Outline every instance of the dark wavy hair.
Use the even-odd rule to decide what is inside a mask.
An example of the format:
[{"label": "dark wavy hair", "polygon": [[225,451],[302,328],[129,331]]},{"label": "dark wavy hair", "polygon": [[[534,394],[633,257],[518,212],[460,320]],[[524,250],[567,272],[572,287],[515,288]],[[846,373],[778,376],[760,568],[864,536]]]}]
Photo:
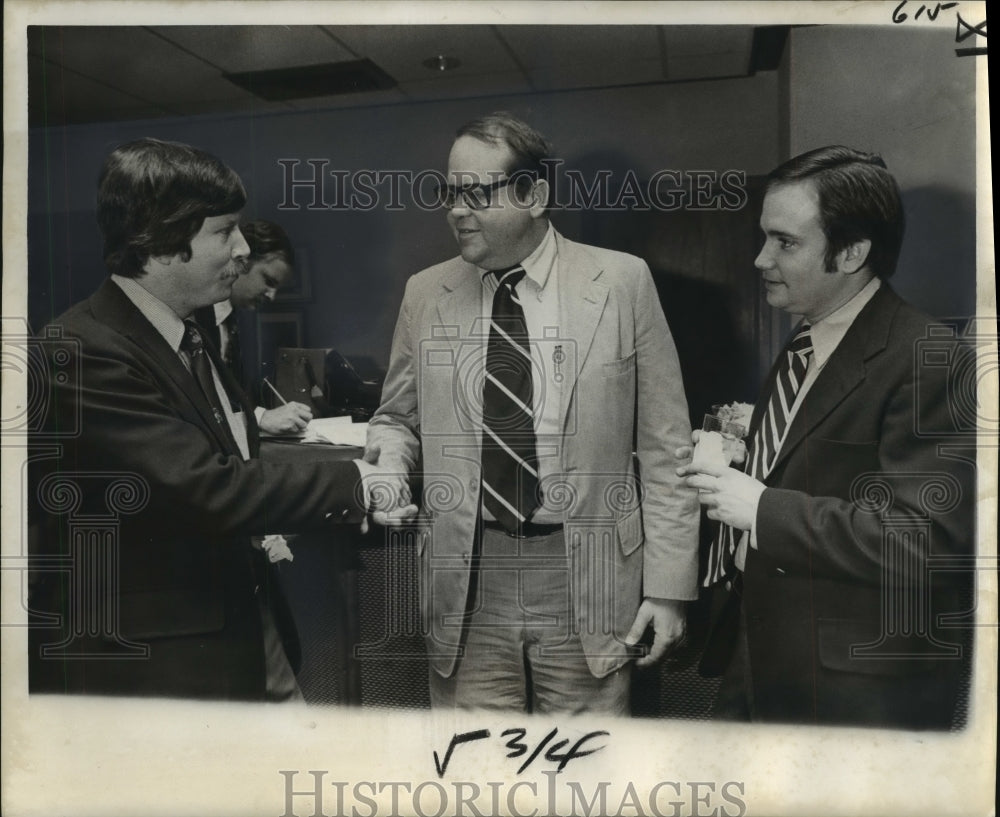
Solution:
[{"label": "dark wavy hair", "polygon": [[524,196],[535,179],[544,179],[550,182],[550,193],[551,197],[552,151],[551,144],[544,136],[521,119],[506,111],[498,111],[467,122],[456,130],[456,139],[467,135],[489,144],[507,146],[514,157],[511,166],[503,169],[508,175],[516,179],[514,186],[520,196]]},{"label": "dark wavy hair", "polygon": [[262,220],[255,220],[240,225],[240,229],[250,249],[249,264],[259,260],[264,257],[275,253],[280,254],[289,266],[294,266],[295,255],[293,247],[288,236],[281,226],[273,222]]},{"label": "dark wavy hair", "polygon": [[768,189],[786,183],[809,180],[813,182],[818,193],[821,225],[828,243],[825,259],[827,269],[832,269],[839,252],[857,241],[867,239],[872,243],[866,263],[878,278],[888,279],[895,271],[905,229],[905,216],[897,183],[878,154],[868,153],[838,145],[819,148],[799,155],[782,164],[768,175],[766,181]]},{"label": "dark wavy hair", "polygon": [[104,261],[110,272],[129,277],[139,276],[150,256],[180,254],[189,260],[191,251],[190,242],[201,228],[205,218],[237,212],[246,205],[246,192],[237,174],[216,157],[188,145],[147,138],[121,145],[108,156],[100,173],[96,216],[104,239]]}]

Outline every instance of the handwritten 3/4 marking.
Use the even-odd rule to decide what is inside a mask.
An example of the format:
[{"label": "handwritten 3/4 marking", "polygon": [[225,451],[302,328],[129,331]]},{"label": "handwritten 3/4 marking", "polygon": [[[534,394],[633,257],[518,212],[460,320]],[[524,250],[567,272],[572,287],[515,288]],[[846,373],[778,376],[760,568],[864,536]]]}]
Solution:
[{"label": "handwritten 3/4 marking", "polygon": [[[556,771],[561,772],[571,760],[592,754],[604,748],[606,744],[584,749],[588,742],[600,736],[609,736],[609,732],[601,730],[590,732],[577,739],[572,746],[564,751],[570,740],[565,738],[552,743],[558,733],[558,728],[553,728],[536,744],[526,743],[527,730],[519,727],[506,729],[500,733],[500,738],[509,738],[504,745],[509,751],[505,756],[509,758],[519,758],[527,755],[527,759],[518,767],[517,774],[521,774],[533,763],[544,750],[544,760],[557,765]],[[471,742],[488,739],[492,734],[486,729],[453,734],[442,760],[437,751],[433,751],[433,757],[438,777],[443,777],[451,760],[454,750],[460,745]]]}]

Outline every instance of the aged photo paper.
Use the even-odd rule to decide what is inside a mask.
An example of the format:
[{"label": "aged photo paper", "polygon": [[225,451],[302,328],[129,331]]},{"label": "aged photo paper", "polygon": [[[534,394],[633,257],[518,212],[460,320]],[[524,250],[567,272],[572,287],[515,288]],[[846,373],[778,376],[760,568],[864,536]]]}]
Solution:
[{"label": "aged photo paper", "polygon": [[[9,0],[4,5],[2,489],[2,810],[5,815],[165,815],[597,815],[925,815],[967,817],[993,814],[996,764],[998,361],[985,2],[448,2],[97,0],[91,3]],[[622,205],[604,223],[580,213],[552,219],[588,243],[629,241],[641,192],[622,193],[622,178],[643,184],[658,171],[676,172],[685,184],[734,172],[739,206],[760,207],[738,192],[788,157],[820,145],[845,144],[882,154],[903,191],[908,223],[896,289],[926,312],[971,327],[978,401],[968,438],[978,442],[976,596],[955,641],[973,642],[970,685],[960,721],[950,733],[726,723],[699,717],[555,717],[435,712],[418,705],[276,705],[28,694],[26,426],[45,402],[27,352],[29,336],[97,286],[101,258],[93,211],[99,162],[119,143],[145,136],[188,142],[224,157],[247,182],[251,212],[306,218],[315,237],[302,247],[298,282],[262,315],[260,346],[333,346],[350,358],[370,356],[383,367],[407,276],[449,256],[445,217],[371,205],[372,178],[350,205],[333,204],[342,188],[327,187],[327,213],[305,212],[309,190],[287,185],[310,172],[405,169],[443,171],[455,127],[474,115],[510,108],[551,134],[572,167],[593,175],[605,168]],[[187,51],[157,67],[164,77],[206,61],[195,44],[211,43],[241,71],[254,70],[256,55],[241,52],[225,32],[259,26],[347,27],[438,27],[478,38],[470,52],[515,26],[551,27],[569,45],[594,41],[617,26],[650,27],[648,74],[628,74],[595,45],[595,64],[570,66],[583,77],[574,88],[523,79],[532,69],[517,52],[502,56],[520,66],[514,77],[497,63],[458,76],[447,93],[391,90],[383,103],[376,90],[320,108],[214,109],[210,92],[140,109],[127,83],[92,86],[95,97],[134,111],[91,121],[66,99],[67,119],[51,125],[30,117],[31,109],[56,109],[45,93],[90,86],[92,78],[28,75],[57,65],[28,47],[31,27],[121,27],[139,36],[183,25]],[[788,27],[778,63],[757,72],[711,74],[738,27]],[[754,385],[761,381],[791,325],[767,311],[758,314],[755,371],[737,373]],[[684,52],[682,26],[691,32],[691,63],[673,62],[664,54]],[[758,274],[749,253],[738,271],[756,294]],[[303,40],[303,63],[318,61],[314,40]],[[906,259],[928,271],[922,280],[907,279]],[[414,260],[404,268],[384,269],[411,247]],[[318,597],[333,597],[343,589],[311,582]],[[701,395],[707,402],[755,397],[734,393]],[[102,54],[103,71],[115,65],[115,54]],[[690,311],[699,315],[709,304],[691,300]],[[306,552],[293,565],[308,573]],[[559,76],[558,53],[547,70]]]}]

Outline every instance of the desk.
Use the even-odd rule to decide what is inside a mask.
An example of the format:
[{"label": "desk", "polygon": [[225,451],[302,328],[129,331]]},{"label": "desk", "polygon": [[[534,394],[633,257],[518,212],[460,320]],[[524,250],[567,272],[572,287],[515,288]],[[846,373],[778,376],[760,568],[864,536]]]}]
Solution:
[{"label": "desk", "polygon": [[[308,703],[420,708],[429,707],[428,669],[420,622],[418,590],[418,559],[415,544],[397,531],[373,525],[368,535],[362,535],[357,525],[333,524],[328,528],[288,538],[295,560],[281,565],[279,578],[289,600],[302,642],[303,661],[298,680]],[[361,448],[266,441],[261,446],[261,460],[273,462],[330,462],[354,459],[361,455]]]},{"label": "desk", "polygon": [[[309,703],[337,703],[356,706],[362,704],[362,671],[354,650],[360,639],[358,579],[359,571],[364,567],[359,551],[368,537],[362,535],[358,526],[334,523],[329,530],[319,530],[288,537],[295,559],[291,564],[282,564],[279,571],[283,588],[289,600],[302,643],[303,660],[298,680]],[[266,440],[261,443],[260,458],[266,462],[336,462],[356,459],[363,453],[361,448]]]}]

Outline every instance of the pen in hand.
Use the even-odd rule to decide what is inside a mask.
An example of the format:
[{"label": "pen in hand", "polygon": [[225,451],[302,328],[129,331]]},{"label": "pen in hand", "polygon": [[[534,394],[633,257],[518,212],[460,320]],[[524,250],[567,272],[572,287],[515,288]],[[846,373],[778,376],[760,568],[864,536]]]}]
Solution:
[{"label": "pen in hand", "polygon": [[266,376],[263,379],[263,383],[275,394],[280,401],[282,405],[287,405],[288,403],[281,394],[269,380]]}]

